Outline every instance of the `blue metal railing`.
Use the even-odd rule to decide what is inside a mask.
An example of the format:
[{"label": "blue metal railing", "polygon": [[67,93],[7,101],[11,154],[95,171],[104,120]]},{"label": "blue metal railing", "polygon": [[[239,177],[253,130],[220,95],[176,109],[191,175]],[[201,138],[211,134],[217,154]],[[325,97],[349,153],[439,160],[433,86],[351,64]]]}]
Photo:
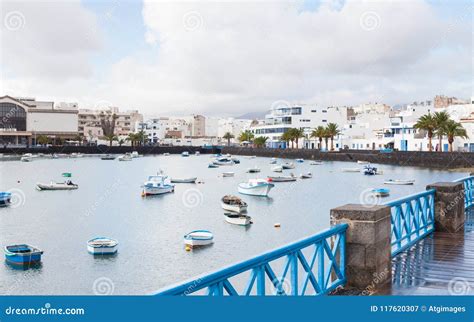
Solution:
[{"label": "blue metal railing", "polygon": [[469,208],[474,205],[474,176],[469,176],[467,177],[461,178],[454,181],[455,182],[463,182],[464,186],[464,194],[465,198],[464,200],[466,209]]},{"label": "blue metal railing", "polygon": [[[346,282],[345,263],[345,235],[348,225],[343,223],[315,235],[287,245],[239,263],[206,275],[158,291],[157,295],[189,295],[204,290],[208,291],[203,295],[212,295],[216,296],[231,295],[319,295],[328,293]],[[246,285],[240,292],[236,282],[231,279],[242,276],[246,281]],[[276,267],[279,259],[285,260],[281,270],[281,274],[277,276],[272,266]]]},{"label": "blue metal railing", "polygon": [[391,251],[392,257],[407,249],[434,230],[434,206],[435,188],[429,190],[389,202],[385,204],[391,208]]}]

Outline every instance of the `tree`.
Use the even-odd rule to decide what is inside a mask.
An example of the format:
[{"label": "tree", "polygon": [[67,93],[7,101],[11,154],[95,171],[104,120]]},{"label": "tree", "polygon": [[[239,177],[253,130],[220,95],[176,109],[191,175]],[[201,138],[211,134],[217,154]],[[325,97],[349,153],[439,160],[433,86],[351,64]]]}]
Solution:
[{"label": "tree", "polygon": [[228,132],[226,132],[223,137],[223,138],[227,140],[227,146],[230,146],[230,140],[234,138],[234,135],[232,133]]},{"label": "tree", "polygon": [[120,138],[118,141],[119,146],[121,147],[126,141],[126,139]]},{"label": "tree", "polygon": [[48,144],[49,140],[49,138],[47,136],[43,135],[39,135],[36,140],[36,144],[39,144],[44,145]]},{"label": "tree", "polygon": [[114,112],[113,114],[101,112],[99,116],[100,122],[104,137],[111,137],[115,132],[115,123],[117,118],[118,118],[116,114]]},{"label": "tree", "polygon": [[317,128],[312,131],[311,136],[313,138],[318,138],[319,142],[319,149],[322,149],[322,143],[323,139],[325,136],[325,128],[322,126],[318,126]]},{"label": "tree", "polygon": [[432,139],[437,128],[437,124],[435,119],[432,114],[427,114],[420,117],[417,122],[414,126],[415,129],[423,130],[427,132],[427,136],[429,141],[429,146],[428,148],[431,153],[432,151]]},{"label": "tree", "polygon": [[133,147],[135,146],[135,142],[137,142],[137,138],[138,140],[136,133],[129,133],[126,139],[127,140],[131,142],[131,146]]},{"label": "tree", "polygon": [[85,138],[80,132],[79,134],[77,134],[74,138],[75,141],[78,141],[80,146],[82,146],[84,142]]},{"label": "tree", "polygon": [[296,148],[298,148],[298,145],[299,139],[304,137],[304,130],[300,128],[301,129],[296,128],[292,128],[287,131],[291,134],[290,135],[292,144],[292,149],[293,147],[293,142],[294,140],[296,144]]},{"label": "tree", "polygon": [[334,142],[334,137],[340,134],[340,131],[337,124],[333,123],[329,123],[326,128],[327,134],[329,137],[331,141],[331,151],[335,150],[334,149],[334,147],[333,140]]},{"label": "tree", "polygon": [[265,146],[266,142],[268,139],[268,137],[256,137],[254,141],[254,145],[257,147],[261,147]]},{"label": "tree", "polygon": [[324,128],[324,136],[323,136],[325,141],[326,149],[327,152],[329,150],[328,143],[330,136],[330,135],[327,128]]},{"label": "tree", "polygon": [[136,134],[136,142],[138,142],[138,146],[142,146],[141,145],[146,143],[147,139],[147,137],[146,133],[142,130],[137,133]]},{"label": "tree", "polygon": [[111,148],[113,141],[117,141],[118,139],[118,137],[117,136],[113,134],[108,134],[110,135],[104,135],[104,138],[109,141],[109,145]]},{"label": "tree", "polygon": [[245,142],[246,141],[250,142],[254,139],[254,135],[251,131],[247,130],[243,132],[242,132],[239,137],[239,141],[241,142]]},{"label": "tree", "polygon": [[436,135],[438,136],[439,142],[439,151],[442,152],[442,140],[444,132],[444,128],[446,124],[450,119],[450,117],[448,113],[444,111],[442,112],[436,112],[435,111],[434,116],[436,127]]},{"label": "tree", "polygon": [[291,142],[291,133],[288,132],[290,131],[287,131],[285,132],[281,135],[280,140],[284,141],[286,144],[288,148],[289,145],[290,140]]},{"label": "tree", "polygon": [[448,139],[449,147],[449,152],[453,152],[453,147],[452,145],[454,141],[455,137],[466,138],[468,137],[466,131],[463,126],[459,123],[452,120],[448,120],[444,125],[442,131],[443,135],[446,135]]}]

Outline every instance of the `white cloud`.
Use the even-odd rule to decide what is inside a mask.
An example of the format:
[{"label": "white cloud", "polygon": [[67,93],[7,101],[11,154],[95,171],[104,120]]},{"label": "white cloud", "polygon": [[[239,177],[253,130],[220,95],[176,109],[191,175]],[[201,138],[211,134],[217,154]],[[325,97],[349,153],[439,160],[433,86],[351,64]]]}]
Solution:
[{"label": "white cloud", "polygon": [[[151,60],[150,53],[139,52],[116,63],[101,81],[100,85],[89,80],[62,84],[55,88],[60,96],[74,97],[89,103],[104,99],[125,107],[139,108],[149,114],[204,112],[210,114],[235,114],[268,108],[272,102],[281,99],[322,104],[356,104],[367,101],[383,101],[389,103],[426,99],[440,93],[468,96],[471,82],[470,24],[460,16],[448,21],[438,16],[430,5],[418,0],[408,2],[403,1],[350,1],[343,6],[330,3],[324,4],[316,11],[301,11],[301,2],[232,2],[197,2],[145,1],[143,9],[144,22],[147,29],[143,36],[155,55]],[[86,76],[91,71],[84,56],[98,44],[92,40],[68,52],[64,59],[75,55],[79,63],[66,72]],[[61,62],[60,46],[72,41],[61,33],[56,40],[55,48],[37,59],[44,66],[50,66],[52,59]],[[33,92],[48,87],[47,83],[31,84]],[[82,34],[88,22],[71,31],[71,35]],[[53,41],[43,30],[39,31],[47,44]],[[10,81],[9,88],[16,84]]]}]

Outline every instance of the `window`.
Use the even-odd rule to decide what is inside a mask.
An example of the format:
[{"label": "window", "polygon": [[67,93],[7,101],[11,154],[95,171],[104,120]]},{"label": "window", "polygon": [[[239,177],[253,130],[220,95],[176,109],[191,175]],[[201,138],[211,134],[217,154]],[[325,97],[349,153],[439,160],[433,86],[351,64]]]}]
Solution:
[{"label": "window", "polygon": [[327,113],[327,110],[322,110],[322,113]]},{"label": "window", "polygon": [[325,123],[328,121],[324,119],[323,118],[322,122]]},{"label": "window", "polygon": [[318,111],[316,110],[311,110],[312,113],[316,113]]},{"label": "window", "polygon": [[21,106],[11,103],[0,103],[0,128],[19,131],[26,131],[26,112]]}]

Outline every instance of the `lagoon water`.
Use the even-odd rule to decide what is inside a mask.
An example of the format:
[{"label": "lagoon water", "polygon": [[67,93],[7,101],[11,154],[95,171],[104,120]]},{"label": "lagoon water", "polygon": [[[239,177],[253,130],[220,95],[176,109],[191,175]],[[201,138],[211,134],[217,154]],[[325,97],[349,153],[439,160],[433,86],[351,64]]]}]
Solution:
[{"label": "lagoon water", "polygon": [[[108,294],[150,294],[167,285],[234,263],[312,234],[329,227],[329,209],[348,203],[359,203],[369,199],[367,188],[382,187],[385,179],[416,179],[414,186],[386,186],[392,192],[383,202],[425,190],[426,184],[463,177],[466,174],[409,167],[378,165],[385,174],[376,176],[365,176],[359,173],[343,173],[341,168],[362,167],[356,163],[338,162],[326,162],[322,165],[311,166],[307,161],[286,172],[296,174],[311,171],[314,178],[288,183],[277,183],[269,198],[241,196],[249,205],[248,214],[253,217],[254,224],[246,228],[225,223],[219,199],[226,194],[237,194],[237,184],[250,178],[278,175],[270,171],[269,158],[257,158],[239,157],[241,164],[213,169],[206,168],[211,159],[209,155],[182,157],[178,155],[141,157],[130,162],[103,161],[96,157],[56,159],[39,159],[29,163],[14,161],[0,162],[0,191],[10,190],[17,196],[14,207],[0,208],[0,246],[25,242],[45,250],[41,267],[27,270],[18,270],[5,263],[0,263],[0,294],[97,294],[98,282],[105,282]],[[186,177],[197,176],[204,184],[177,184],[174,193],[161,196],[142,198],[140,186],[149,175],[156,174],[160,168],[171,177]],[[97,236],[108,236],[119,240],[119,253],[114,257],[95,258],[86,252],[86,241]],[[183,234],[195,229],[208,229],[214,233],[215,242],[212,246],[190,252],[184,251]],[[36,191],[35,183],[61,179],[61,172],[73,172],[72,180],[80,185],[77,191]],[[248,174],[245,169],[259,166],[263,171],[258,174]],[[225,171],[235,171],[235,177],[223,178],[218,175]],[[281,228],[273,228],[276,222],[281,223]]]}]

